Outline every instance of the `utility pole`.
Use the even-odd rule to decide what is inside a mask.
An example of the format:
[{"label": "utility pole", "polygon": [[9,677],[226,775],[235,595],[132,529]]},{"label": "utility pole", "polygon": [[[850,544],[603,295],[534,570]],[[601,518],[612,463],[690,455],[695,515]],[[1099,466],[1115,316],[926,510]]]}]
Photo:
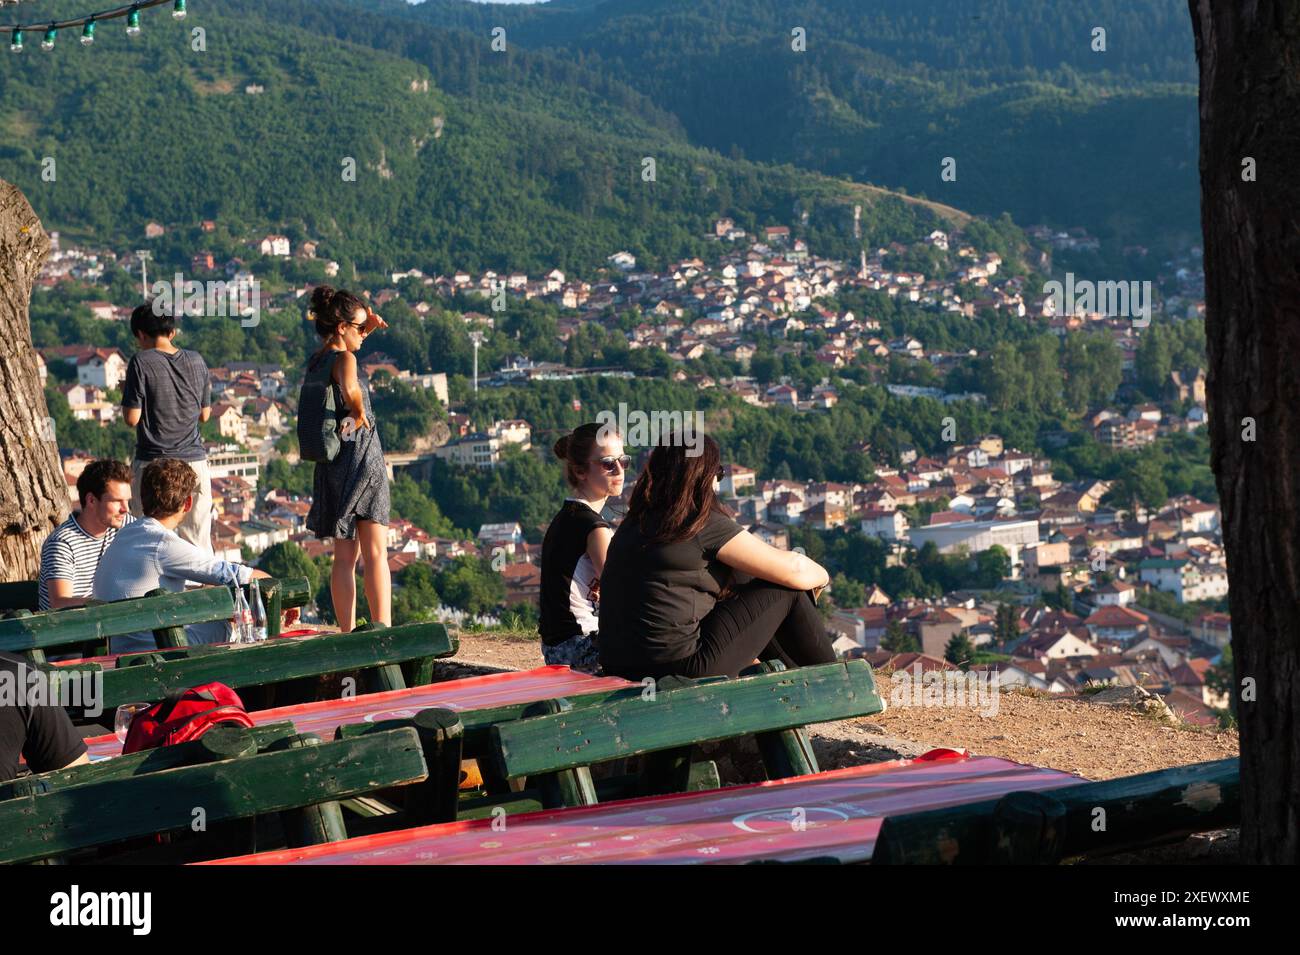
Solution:
[{"label": "utility pole", "polygon": [[136,254],[140,261],[142,269],[142,296],[146,301],[148,298],[147,267],[147,262],[151,255],[150,250],[136,250]]},{"label": "utility pole", "polygon": [[474,330],[468,333],[474,348],[473,371],[473,389],[474,393],[478,393],[478,357],[479,349],[485,338],[485,333],[479,330]]}]

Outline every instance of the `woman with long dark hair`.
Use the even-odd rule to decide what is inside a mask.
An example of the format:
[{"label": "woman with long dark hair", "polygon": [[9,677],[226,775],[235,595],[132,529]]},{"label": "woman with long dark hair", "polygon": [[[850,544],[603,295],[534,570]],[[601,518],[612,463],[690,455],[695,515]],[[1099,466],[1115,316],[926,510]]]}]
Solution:
[{"label": "woman with long dark hair", "polygon": [[343,633],[351,632],[355,624],[356,568],[359,556],[364,560],[364,588],[373,622],[391,625],[391,581],[387,558],[387,527],[390,517],[390,492],[385,463],[364,372],[359,369],[356,352],[369,334],[388,325],[355,294],[320,285],[313,290],[309,315],[324,345],[308,361],[308,372],[327,373],[335,395],[335,407],[348,410],[349,420],[342,423],[340,449],[332,461],[315,463],[313,501],[305,525],[319,538],[335,538],[330,588],[337,624]]},{"label": "woman with long dark hair", "polygon": [[539,634],[546,664],[568,666],[588,673],[600,669],[594,636],[598,626],[600,580],[613,531],[601,514],[607,500],[622,493],[626,468],[631,464],[619,435],[590,422],[561,437],[552,448],[555,456],[564,462],[566,480],[573,491],[547,529],[542,548]]},{"label": "woman with long dark hair", "polygon": [[715,485],[723,473],[718,445],[707,436],[691,450],[671,435],[667,444],[655,448],[633,490],[626,517],[611,541],[605,564],[598,640],[602,666],[607,673],[635,680],[676,675],[688,677],[733,676],[756,659],[782,661],[787,668],[831,662],[836,658],[814,601],[829,579],[825,569],[804,555],[775,548],[754,537],[733,520],[716,496]]}]

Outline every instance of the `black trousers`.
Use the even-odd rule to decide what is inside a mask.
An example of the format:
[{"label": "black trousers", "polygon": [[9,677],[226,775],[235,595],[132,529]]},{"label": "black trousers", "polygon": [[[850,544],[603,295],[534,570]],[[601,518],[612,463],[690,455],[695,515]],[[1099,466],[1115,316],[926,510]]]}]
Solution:
[{"label": "black trousers", "polygon": [[788,668],[834,662],[838,659],[825,632],[825,626],[809,592],[795,590],[760,580],[752,580],[716,606],[701,622],[699,646],[694,654],[681,660],[637,667],[636,671],[617,674],[632,679],[676,675],[693,678],[712,676],[734,677],[755,660],[779,660]]}]

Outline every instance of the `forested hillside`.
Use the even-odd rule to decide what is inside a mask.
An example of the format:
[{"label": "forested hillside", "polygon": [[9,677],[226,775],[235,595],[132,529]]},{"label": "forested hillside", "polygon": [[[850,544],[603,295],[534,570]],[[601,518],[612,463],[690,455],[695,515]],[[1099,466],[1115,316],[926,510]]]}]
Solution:
[{"label": "forested hillside", "polygon": [[[494,25],[504,26],[511,43],[554,53],[629,84],[678,121],[694,142],[730,155],[781,162],[918,192],[968,210],[993,215],[1008,210],[1019,223],[1085,227],[1100,237],[1164,248],[1184,248],[1199,228],[1195,163],[1195,64],[1187,6],[1183,0],[1100,0],[1081,5],[1070,0],[563,0],[522,6],[434,0],[410,6],[402,0],[351,0],[355,4],[488,36]],[[940,181],[940,160],[948,155],[958,160],[957,181]],[[793,28],[806,30],[806,50],[792,50]],[[1105,29],[1105,52],[1092,49],[1095,28]]]},{"label": "forested hillside", "polygon": [[[704,235],[713,216],[730,215],[744,228],[787,222],[821,254],[854,257],[861,245],[921,235],[940,220],[929,209],[808,172],[732,159],[688,143],[676,118],[606,71],[515,48],[499,54],[459,33],[338,2],[228,0],[197,7],[183,25],[154,15],[139,38],[104,28],[93,47],[82,48],[66,36],[54,51],[0,56],[0,173],[30,195],[48,227],[106,242],[140,242],[146,221],[191,225],[210,217],[228,229],[285,231],[294,243],[318,239],[320,255],[366,271],[413,265],[432,271],[510,267],[535,273],[551,267],[589,273],[622,248],[648,266],[709,251]],[[864,242],[853,241],[849,201],[864,204]],[[42,5],[42,17],[81,10],[63,0]],[[203,28],[206,49],[193,49],[192,29]],[[652,180],[645,175],[647,157],[655,160]],[[355,160],[355,180],[344,175]]]}]

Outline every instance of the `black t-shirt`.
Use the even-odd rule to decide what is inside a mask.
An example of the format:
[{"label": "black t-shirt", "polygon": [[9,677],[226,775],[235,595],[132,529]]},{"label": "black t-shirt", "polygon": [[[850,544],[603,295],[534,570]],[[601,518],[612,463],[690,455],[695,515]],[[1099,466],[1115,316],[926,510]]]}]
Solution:
[{"label": "black t-shirt", "polygon": [[0,680],[6,685],[0,686],[0,782],[14,779],[18,773],[20,755],[24,758],[29,769],[36,773],[46,772],[67,766],[86,752],[86,746],[64,710],[56,705],[26,706],[27,694],[31,685],[29,678],[34,667],[19,657],[0,653]]},{"label": "black t-shirt", "polygon": [[672,543],[658,543],[646,540],[635,520],[625,520],[613,536],[607,556],[601,588],[602,601],[599,636],[601,663],[607,670],[673,662],[694,654],[698,646],[700,620],[714,609],[719,592],[732,571],[716,559],[717,551],[744,529],[721,512],[713,512],[704,528],[692,538]]},{"label": "black t-shirt", "polygon": [[189,462],[205,460],[206,453],[199,431],[201,408],[211,404],[211,384],[206,363],[198,352],[182,348],[169,354],[153,348],[139,351],[129,361],[122,394],[122,407],[142,410],[136,429],[137,439],[135,456],[140,462],[167,457]]},{"label": "black t-shirt", "polygon": [[566,501],[548,528],[542,546],[539,632],[545,645],[555,645],[576,636],[597,630],[598,603],[590,598],[591,588],[596,579],[595,569],[586,553],[589,533],[598,528],[612,526],[587,504],[571,499]]}]

